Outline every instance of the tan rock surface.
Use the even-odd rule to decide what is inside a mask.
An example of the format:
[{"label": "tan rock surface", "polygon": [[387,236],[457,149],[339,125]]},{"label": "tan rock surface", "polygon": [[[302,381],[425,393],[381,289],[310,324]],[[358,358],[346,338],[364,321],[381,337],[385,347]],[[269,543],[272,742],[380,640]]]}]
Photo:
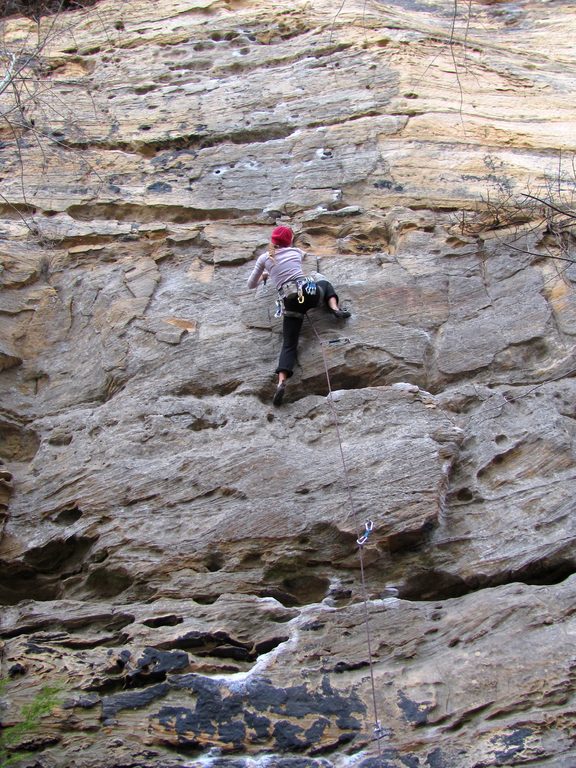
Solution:
[{"label": "tan rock surface", "polygon": [[[4,727],[23,721],[23,708],[49,683],[61,686],[58,706],[15,745],[32,752],[20,765],[48,768],[467,768],[526,765],[575,768],[574,697],[574,550],[576,313],[573,220],[551,221],[528,195],[559,201],[570,214],[574,181],[575,16],[569,2],[369,2],[273,4],[248,0],[103,0],[93,8],[42,22],[41,69],[26,71],[38,88],[27,104],[25,125],[1,127],[2,201],[0,208],[0,626]],[[245,286],[252,262],[279,221],[293,226],[311,269],[328,275],[353,317],[345,324],[316,309],[303,329],[298,366],[281,410],[270,405],[281,332],[270,287],[252,294]],[[16,17],[2,22],[3,43],[19,54],[35,48],[39,27]],[[12,90],[0,91],[2,114],[14,107]]]}]

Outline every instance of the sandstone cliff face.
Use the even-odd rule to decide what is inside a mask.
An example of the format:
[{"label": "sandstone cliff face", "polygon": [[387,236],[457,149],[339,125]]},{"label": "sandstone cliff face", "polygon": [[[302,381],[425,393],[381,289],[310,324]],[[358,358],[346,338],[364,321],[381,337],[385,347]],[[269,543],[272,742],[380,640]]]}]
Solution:
[{"label": "sandstone cliff face", "polygon": [[[26,128],[2,125],[0,407],[0,584],[4,726],[21,721],[23,708],[48,682],[62,687],[58,707],[17,744],[33,752],[21,765],[82,768],[208,766],[212,768],[471,768],[524,765],[571,768],[576,764],[574,694],[574,553],[576,308],[571,221],[545,221],[534,197],[565,204],[574,188],[574,15],[570,2],[367,2],[270,4],[253,0],[135,0],[120,4],[105,0],[93,8],[43,22],[34,96],[26,103]],[[281,335],[272,290],[247,291],[246,276],[277,222],[294,227],[311,269],[329,275],[353,318],[343,324],[317,309],[303,329],[298,367],[281,410],[270,405]],[[2,23],[4,44],[20,55],[35,45],[36,24],[14,17]],[[0,95],[4,112],[15,105],[8,89]]]}]

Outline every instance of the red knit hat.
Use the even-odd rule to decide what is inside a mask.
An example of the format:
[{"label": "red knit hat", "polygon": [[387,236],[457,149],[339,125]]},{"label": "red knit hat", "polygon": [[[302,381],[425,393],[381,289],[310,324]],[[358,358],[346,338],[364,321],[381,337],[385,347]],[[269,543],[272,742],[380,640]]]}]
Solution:
[{"label": "red knit hat", "polygon": [[272,232],[271,236],[271,240],[273,244],[281,247],[287,247],[291,245],[294,237],[292,230],[286,226],[277,226]]}]

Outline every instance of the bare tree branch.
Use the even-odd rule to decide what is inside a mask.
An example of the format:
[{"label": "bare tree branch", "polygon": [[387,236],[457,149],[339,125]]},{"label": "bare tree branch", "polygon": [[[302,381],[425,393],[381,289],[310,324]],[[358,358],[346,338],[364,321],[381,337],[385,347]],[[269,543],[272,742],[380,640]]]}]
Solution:
[{"label": "bare tree branch", "polygon": [[536,196],[524,192],[522,196],[539,202],[546,207],[573,219],[576,219],[576,212],[568,211],[560,208],[556,205],[550,202]]}]

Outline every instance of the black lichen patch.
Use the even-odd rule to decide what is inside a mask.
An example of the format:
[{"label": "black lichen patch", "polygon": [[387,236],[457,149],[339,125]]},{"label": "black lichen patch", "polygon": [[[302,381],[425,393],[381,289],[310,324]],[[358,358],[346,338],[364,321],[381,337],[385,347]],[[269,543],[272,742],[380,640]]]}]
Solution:
[{"label": "black lichen patch", "polygon": [[213,718],[201,711],[175,706],[164,706],[157,715],[158,724],[168,733],[174,733],[177,743],[191,745],[200,743],[199,735],[204,740],[208,737],[215,737],[217,729]]},{"label": "black lichen patch", "polygon": [[[267,764],[272,768],[333,768],[333,763],[321,758],[317,759],[305,757],[282,757],[278,755],[267,756]],[[253,768],[254,764],[253,760],[236,759],[224,757],[211,760],[210,764],[210,768]],[[383,768],[379,764],[378,768]]]},{"label": "black lichen patch", "polygon": [[402,753],[395,749],[384,749],[380,757],[367,758],[361,762],[358,768],[420,768],[421,763],[417,755]]},{"label": "black lichen patch", "polygon": [[22,664],[18,662],[14,664],[9,668],[8,672],[8,676],[12,679],[17,678],[26,674],[27,668]]},{"label": "black lichen patch", "polygon": [[285,758],[279,758],[275,759],[274,764],[275,768],[332,768],[333,764],[323,759],[313,759],[302,757],[289,757]]},{"label": "black lichen patch", "polygon": [[397,768],[398,764],[397,762],[391,762],[383,756],[381,757],[373,758],[369,758],[364,760],[360,763],[359,768]]},{"label": "black lichen patch", "polygon": [[323,741],[324,734],[330,725],[330,721],[325,718],[319,718],[306,730],[305,734],[307,743],[311,744],[316,743],[321,744]]},{"label": "black lichen patch", "polygon": [[506,734],[499,735],[491,740],[497,746],[495,753],[496,765],[508,765],[512,759],[517,756],[527,748],[526,740],[534,732],[529,728],[517,728]]},{"label": "black lichen patch", "polygon": [[426,764],[427,768],[447,768],[442,752],[441,748],[435,748],[427,757]]},{"label": "black lichen patch", "polygon": [[221,723],[218,729],[218,736],[220,741],[225,745],[230,745],[235,748],[240,749],[245,741],[246,732],[246,728],[243,722],[235,719],[234,721]]},{"label": "black lichen patch", "polygon": [[273,735],[275,742],[275,748],[282,752],[296,752],[304,749],[311,744],[305,740],[304,728],[287,720],[282,720],[275,723]]},{"label": "black lichen patch", "polygon": [[147,189],[148,191],[162,193],[167,193],[172,191],[172,186],[166,182],[158,181],[148,186]]},{"label": "black lichen patch", "polygon": [[100,703],[100,697],[96,694],[87,693],[82,695],[66,698],[62,704],[63,709],[73,709],[77,708],[84,709],[92,709]]},{"label": "black lichen patch", "polygon": [[160,683],[141,690],[119,693],[102,700],[102,720],[105,722],[115,717],[117,713],[123,710],[144,708],[157,699],[165,696],[170,691],[170,686],[166,683]]},{"label": "black lichen patch", "polygon": [[144,648],[143,656],[138,659],[135,670],[128,673],[127,678],[127,682],[134,686],[140,684],[161,681],[165,680],[167,673],[180,671],[188,667],[189,661],[187,653],[183,651],[166,651],[151,647]]},{"label": "black lichen patch", "polygon": [[433,706],[430,702],[417,702],[409,698],[403,691],[399,691],[398,696],[398,705],[402,712],[406,721],[416,726],[421,726],[426,724],[428,715]]},{"label": "black lichen patch", "polygon": [[401,192],[404,191],[404,187],[400,184],[394,182],[390,180],[379,180],[372,185],[378,189],[383,189],[391,191]]},{"label": "black lichen patch", "polygon": [[356,715],[365,713],[365,706],[355,693],[345,695],[333,689],[326,676],[320,690],[310,690],[306,684],[281,688],[262,678],[231,685],[194,674],[172,676],[169,681],[171,688],[188,691],[194,701],[193,707],[165,706],[151,718],[151,724],[161,742],[169,745],[188,748],[200,745],[204,748],[216,747],[229,751],[244,750],[248,744],[266,745],[278,752],[303,752],[328,751],[353,739],[362,727]]},{"label": "black lichen patch", "polygon": [[272,721],[267,717],[248,711],[245,714],[245,718],[246,726],[252,731],[250,741],[255,742],[265,742],[270,739],[271,733]]}]

